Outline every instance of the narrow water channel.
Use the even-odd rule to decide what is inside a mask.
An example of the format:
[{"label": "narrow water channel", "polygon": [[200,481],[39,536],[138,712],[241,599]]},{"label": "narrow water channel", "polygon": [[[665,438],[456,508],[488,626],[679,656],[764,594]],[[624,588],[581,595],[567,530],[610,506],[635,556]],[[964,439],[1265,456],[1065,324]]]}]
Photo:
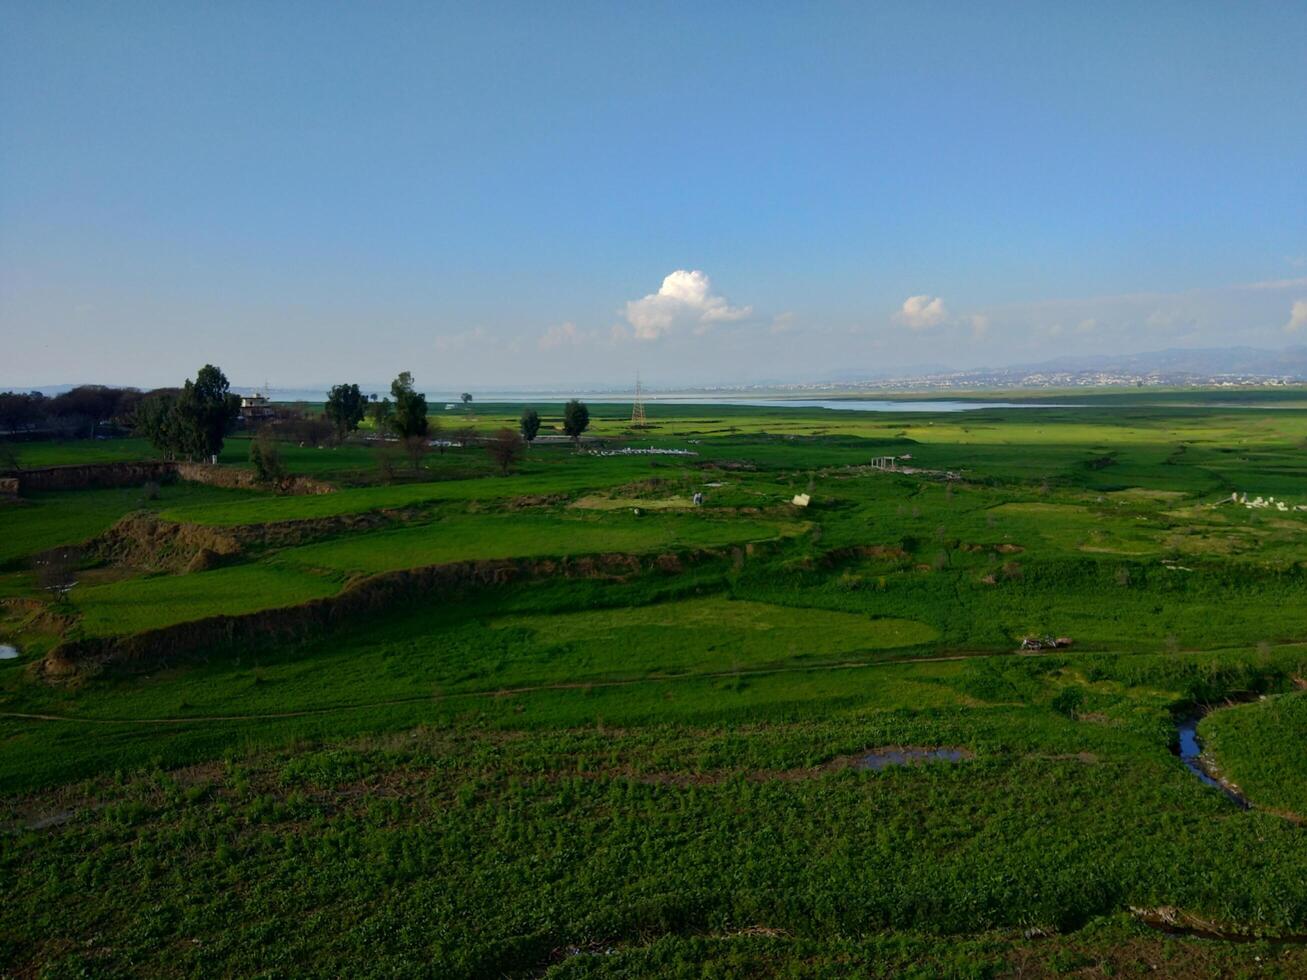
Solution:
[{"label": "narrow water channel", "polygon": [[1251,805],[1244,797],[1212,775],[1208,770],[1201,756],[1202,747],[1197,735],[1197,726],[1204,714],[1192,714],[1177,722],[1178,744],[1175,751],[1187,769],[1205,784],[1219,790],[1242,809],[1250,809]]}]

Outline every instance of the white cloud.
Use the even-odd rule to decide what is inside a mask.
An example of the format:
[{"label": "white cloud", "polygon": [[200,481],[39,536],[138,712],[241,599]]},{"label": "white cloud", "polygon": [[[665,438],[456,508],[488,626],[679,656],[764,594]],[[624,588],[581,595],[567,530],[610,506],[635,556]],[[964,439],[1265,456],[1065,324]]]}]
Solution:
[{"label": "white cloud", "polygon": [[567,346],[576,346],[580,341],[580,334],[575,324],[569,321],[549,327],[537,342],[540,350],[549,350]]},{"label": "white cloud", "polygon": [[942,298],[925,295],[915,295],[906,299],[896,317],[911,329],[920,330],[935,326],[945,321],[949,315]]},{"label": "white cloud", "polygon": [[1301,288],[1307,285],[1307,277],[1297,277],[1293,278],[1269,280],[1241,284],[1233,288],[1252,290],[1281,290]]},{"label": "white cloud", "polygon": [[1284,330],[1287,332],[1295,332],[1300,329],[1307,327],[1307,299],[1298,299],[1292,305],[1291,312],[1289,321],[1285,325]]},{"label": "white cloud", "polygon": [[969,318],[972,331],[973,339],[980,340],[986,337],[989,331],[991,324],[991,319],[988,315],[982,314],[974,314]]},{"label": "white cloud", "polygon": [[435,337],[434,346],[437,351],[444,353],[450,353],[462,351],[476,345],[495,344],[495,340],[484,327],[479,326],[471,330]]},{"label": "white cloud", "polygon": [[794,313],[786,311],[773,318],[769,331],[774,336],[787,332],[793,327],[794,317]]},{"label": "white cloud", "polygon": [[701,333],[714,323],[736,321],[750,316],[752,307],[731,307],[723,297],[712,294],[710,278],[702,271],[677,270],[665,277],[658,292],[626,303],[624,315],[638,339],[652,340],[686,325]]}]

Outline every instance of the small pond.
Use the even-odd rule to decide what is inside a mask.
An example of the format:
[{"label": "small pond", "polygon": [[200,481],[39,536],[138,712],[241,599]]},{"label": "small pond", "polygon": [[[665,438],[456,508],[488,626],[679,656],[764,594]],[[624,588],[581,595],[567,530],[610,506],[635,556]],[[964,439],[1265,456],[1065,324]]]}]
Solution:
[{"label": "small pond", "polygon": [[0,644],[0,660],[13,660],[19,658],[19,651],[15,646],[6,644]]},{"label": "small pond", "polygon": [[920,764],[930,762],[959,762],[969,758],[971,754],[965,749],[946,747],[927,748],[915,747],[895,747],[872,751],[859,758],[855,764],[858,769],[880,770],[893,766]]}]

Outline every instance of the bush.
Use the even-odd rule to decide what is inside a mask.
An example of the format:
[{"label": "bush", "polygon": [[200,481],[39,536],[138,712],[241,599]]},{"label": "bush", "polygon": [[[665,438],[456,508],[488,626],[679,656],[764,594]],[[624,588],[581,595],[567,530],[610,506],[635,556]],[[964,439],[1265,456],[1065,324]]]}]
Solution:
[{"label": "bush", "polygon": [[249,455],[257,476],[261,482],[274,482],[284,477],[284,470],[277,445],[266,428],[260,430],[251,441]]}]

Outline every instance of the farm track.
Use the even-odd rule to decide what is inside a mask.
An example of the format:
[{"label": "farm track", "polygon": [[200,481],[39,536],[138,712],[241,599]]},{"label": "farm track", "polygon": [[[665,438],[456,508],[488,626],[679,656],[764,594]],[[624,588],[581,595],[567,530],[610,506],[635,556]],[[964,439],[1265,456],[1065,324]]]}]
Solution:
[{"label": "farm track", "polygon": [[867,661],[846,661],[826,664],[675,674],[615,680],[582,681],[456,692],[438,695],[419,695],[282,712],[143,718],[96,718],[45,713],[0,711],[0,718],[20,720],[79,723],[91,725],[182,725],[192,723],[218,723],[284,719],[327,715],[374,708],[459,699],[508,697],[541,692],[627,687],[642,684],[786,674],[854,670],[912,664],[954,662],[975,659],[1032,656],[1032,654],[974,652]]},{"label": "farm track", "polygon": [[[437,695],[418,695],[281,712],[142,718],[94,718],[46,713],[0,711],[0,718],[35,721],[77,723],[88,725],[183,725],[195,723],[214,724],[247,721],[276,720],[330,715],[362,710],[428,702],[435,703],[458,699],[497,698],[553,691],[584,690],[628,687],[644,684],[866,669],[928,663],[940,663],[1007,658],[1022,658],[1040,656],[1036,653],[992,652],[976,651],[913,657],[803,665],[647,676],[638,678],[567,682],[455,692]],[[1186,650],[1187,654],[1207,652],[1202,650]],[[1294,643],[1287,646],[1307,646],[1307,643]]]}]

